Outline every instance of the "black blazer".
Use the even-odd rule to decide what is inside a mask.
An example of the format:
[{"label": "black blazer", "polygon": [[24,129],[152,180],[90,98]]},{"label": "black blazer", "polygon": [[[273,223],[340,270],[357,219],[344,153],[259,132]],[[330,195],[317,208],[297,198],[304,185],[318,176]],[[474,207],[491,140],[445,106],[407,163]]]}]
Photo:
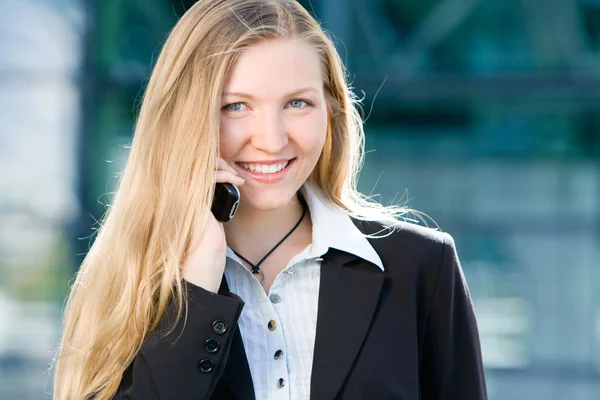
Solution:
[{"label": "black blazer", "polygon": [[[423,400],[481,400],[487,398],[477,326],[469,293],[451,235],[403,222],[401,228],[385,238],[369,239],[382,261],[386,271],[369,262],[347,253],[332,249],[323,257],[318,305],[318,314],[311,387],[311,399],[322,400],[372,399]],[[229,291],[225,279],[219,294],[214,294],[188,283],[189,306],[186,325],[181,321],[172,334],[166,336],[158,331],[149,335],[133,363],[126,372],[114,399],[150,400],[161,399],[254,399],[254,390],[242,340],[237,323],[244,302]],[[364,234],[380,231],[381,224],[354,221]],[[173,314],[169,310],[162,321],[162,327],[166,329]]]}]

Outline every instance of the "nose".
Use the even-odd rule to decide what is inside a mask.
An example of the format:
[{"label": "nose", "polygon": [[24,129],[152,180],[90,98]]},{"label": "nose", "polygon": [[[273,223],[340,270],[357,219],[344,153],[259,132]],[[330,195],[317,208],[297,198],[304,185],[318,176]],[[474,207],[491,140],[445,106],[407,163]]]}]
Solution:
[{"label": "nose", "polygon": [[271,154],[279,154],[288,144],[288,134],[281,114],[275,111],[264,111],[258,114],[251,125],[251,143],[255,148]]}]

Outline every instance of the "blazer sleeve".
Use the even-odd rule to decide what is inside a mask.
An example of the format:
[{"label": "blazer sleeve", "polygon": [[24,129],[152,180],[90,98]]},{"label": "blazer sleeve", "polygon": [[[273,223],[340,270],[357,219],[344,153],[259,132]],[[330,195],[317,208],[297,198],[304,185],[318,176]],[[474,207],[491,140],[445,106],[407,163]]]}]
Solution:
[{"label": "blazer sleeve", "polygon": [[426,321],[420,371],[420,381],[422,400],[487,400],[487,394],[478,330],[471,298],[452,237],[445,232],[437,282],[434,287]]},{"label": "blazer sleeve", "polygon": [[160,329],[150,334],[144,342],[140,351],[124,375],[120,386],[112,400],[209,399],[223,373],[229,354],[233,336],[244,302],[234,294],[215,294],[187,282],[188,305],[187,318],[183,315],[171,334],[164,335],[174,318],[175,310],[170,306],[160,324]]}]

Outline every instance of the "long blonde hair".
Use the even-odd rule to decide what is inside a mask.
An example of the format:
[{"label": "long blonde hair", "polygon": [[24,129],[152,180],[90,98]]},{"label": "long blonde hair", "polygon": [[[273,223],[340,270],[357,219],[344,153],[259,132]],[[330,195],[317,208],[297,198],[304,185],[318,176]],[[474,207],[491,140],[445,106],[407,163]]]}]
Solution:
[{"label": "long blonde hair", "polygon": [[117,389],[122,376],[135,357],[148,333],[156,329],[168,303],[175,300],[182,318],[186,305],[180,267],[189,250],[194,225],[207,219],[214,192],[214,172],[218,157],[221,95],[228,71],[242,50],[262,40],[277,39],[306,40],[321,56],[325,92],[330,112],[327,138],[319,161],[309,180],[333,202],[355,217],[362,219],[394,219],[403,209],[385,207],[370,201],[356,191],[356,179],[362,163],[363,143],[362,121],[355,106],[356,101],[347,84],[344,66],[331,40],[312,17],[294,0],[199,0],[176,24],[163,47],[147,86],[136,125],[129,157],[112,203],[103,219],[96,239],[80,268],[66,304],[62,339],[55,361],[54,399],[110,399]]}]

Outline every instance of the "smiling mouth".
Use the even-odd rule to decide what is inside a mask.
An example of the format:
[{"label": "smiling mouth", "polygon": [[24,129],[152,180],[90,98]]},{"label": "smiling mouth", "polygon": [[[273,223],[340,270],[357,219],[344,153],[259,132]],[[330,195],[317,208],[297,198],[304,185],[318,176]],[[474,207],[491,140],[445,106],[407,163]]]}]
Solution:
[{"label": "smiling mouth", "polygon": [[277,173],[287,168],[294,159],[289,160],[271,164],[250,163],[242,162],[236,162],[236,165],[250,172],[263,174],[268,175]]}]

